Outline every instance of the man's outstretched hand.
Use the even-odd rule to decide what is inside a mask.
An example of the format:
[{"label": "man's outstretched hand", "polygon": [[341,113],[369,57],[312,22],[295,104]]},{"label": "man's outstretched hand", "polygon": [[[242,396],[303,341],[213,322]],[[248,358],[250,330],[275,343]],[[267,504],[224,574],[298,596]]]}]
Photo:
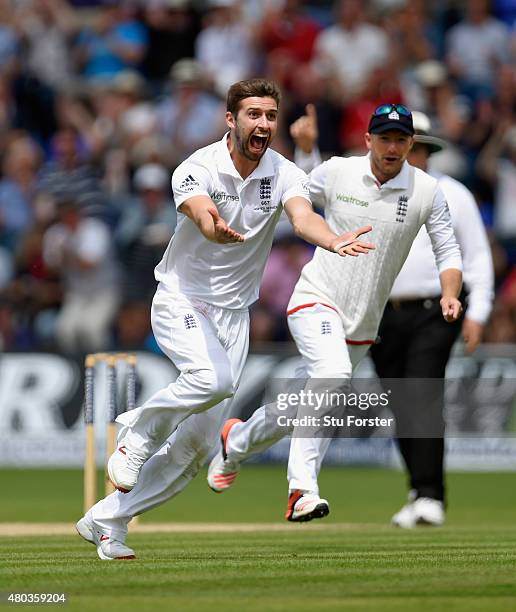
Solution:
[{"label": "man's outstretched hand", "polygon": [[368,233],[372,230],[372,226],[368,225],[351,232],[347,232],[337,237],[331,244],[331,249],[339,255],[344,256],[348,255],[356,257],[360,254],[366,254],[371,250],[376,249],[373,244],[358,240],[358,237],[364,234]]},{"label": "man's outstretched hand", "polygon": [[213,241],[222,244],[235,243],[239,243],[245,240],[244,236],[232,229],[220,216],[217,209],[213,207],[206,209],[213,219],[214,231]]}]

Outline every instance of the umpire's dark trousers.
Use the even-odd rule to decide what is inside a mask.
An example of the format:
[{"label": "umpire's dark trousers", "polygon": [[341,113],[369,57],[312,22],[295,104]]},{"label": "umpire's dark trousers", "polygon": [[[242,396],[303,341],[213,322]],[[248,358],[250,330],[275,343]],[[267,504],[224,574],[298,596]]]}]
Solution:
[{"label": "umpire's dark trousers", "polygon": [[[438,297],[425,299],[398,301],[390,301],[386,307],[379,330],[379,342],[372,346],[371,353],[379,378],[427,378],[440,379],[440,383],[436,380],[439,419],[442,419],[445,368],[453,345],[461,329],[461,321],[446,323],[443,319]],[[410,488],[416,491],[417,497],[428,497],[445,502],[444,469],[444,438],[440,436],[426,438],[420,435],[398,438],[399,448],[409,474]],[[416,419],[418,409],[423,410],[428,398],[418,397],[417,385],[410,385],[411,391],[407,396],[408,408]],[[444,435],[444,420],[441,428]]]}]

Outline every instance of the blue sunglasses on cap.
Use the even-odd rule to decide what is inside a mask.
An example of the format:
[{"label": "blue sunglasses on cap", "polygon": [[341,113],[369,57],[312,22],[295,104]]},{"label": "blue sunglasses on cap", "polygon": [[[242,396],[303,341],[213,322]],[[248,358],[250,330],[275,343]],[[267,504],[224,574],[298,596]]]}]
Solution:
[{"label": "blue sunglasses on cap", "polygon": [[373,116],[380,116],[384,115],[389,114],[393,111],[397,112],[401,115],[408,117],[412,116],[411,112],[406,106],[399,104],[382,104],[375,109]]}]

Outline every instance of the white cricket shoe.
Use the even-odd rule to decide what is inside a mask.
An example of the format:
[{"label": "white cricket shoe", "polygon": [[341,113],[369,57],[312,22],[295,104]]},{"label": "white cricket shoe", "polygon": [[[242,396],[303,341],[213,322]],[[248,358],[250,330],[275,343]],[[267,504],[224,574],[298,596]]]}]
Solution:
[{"label": "white cricket shoe", "polygon": [[285,517],[288,521],[299,522],[305,522],[317,518],[323,518],[329,514],[329,505],[327,500],[320,498],[318,494],[309,493],[299,490],[294,490],[290,493]]},{"label": "white cricket shoe", "polygon": [[135,487],[140,471],[146,460],[137,456],[124,445],[118,447],[110,457],[107,464],[107,470],[109,478],[115,488],[123,493],[127,493]]},{"label": "white cricket shoe", "polygon": [[415,520],[413,509],[413,504],[417,497],[417,490],[411,488],[408,493],[408,503],[401,508],[398,512],[394,514],[391,520],[391,524],[397,527],[408,529],[416,527]]},{"label": "white cricket shoe", "polygon": [[444,503],[438,500],[426,497],[419,498],[411,501],[411,494],[409,494],[409,502],[398,511],[392,518],[392,524],[397,527],[408,529],[414,528],[419,525],[438,526],[443,526],[445,518]]},{"label": "white cricket shoe", "polygon": [[229,461],[227,455],[227,441],[230,430],[237,423],[242,422],[241,419],[235,418],[226,421],[223,426],[221,432],[221,449],[216,454],[210,463],[208,470],[207,478],[208,484],[213,491],[219,493],[224,491],[232,485],[238,475],[240,468],[239,462]]},{"label": "white cricket shoe", "polygon": [[416,524],[421,525],[434,526],[438,527],[443,525],[445,520],[444,502],[432,498],[424,497],[420,497],[413,504],[413,510]]},{"label": "white cricket shoe", "polygon": [[394,514],[391,520],[392,525],[400,528],[409,529],[414,528],[416,525],[414,510],[414,502],[410,502],[403,506],[398,512]]},{"label": "white cricket shoe", "polygon": [[136,558],[134,550],[131,549],[122,542],[111,538],[103,533],[89,516],[86,515],[76,523],[76,529],[79,535],[84,539],[97,547],[97,553],[100,559],[105,560],[127,560]]}]

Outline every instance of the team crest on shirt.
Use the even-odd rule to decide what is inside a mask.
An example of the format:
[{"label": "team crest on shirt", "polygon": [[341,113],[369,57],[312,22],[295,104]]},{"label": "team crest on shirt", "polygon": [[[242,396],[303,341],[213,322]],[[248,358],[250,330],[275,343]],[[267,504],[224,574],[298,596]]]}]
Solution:
[{"label": "team crest on shirt", "polygon": [[396,222],[403,223],[407,214],[408,206],[408,196],[403,195],[398,198],[396,213]]},{"label": "team crest on shirt", "polygon": [[273,205],[271,200],[272,196],[271,178],[262,178],[260,181],[259,193],[260,199],[259,203],[254,207],[255,210],[262,213],[267,214],[275,210],[276,206]]},{"label": "team crest on shirt", "polygon": [[328,320],[323,320],[321,323],[321,335],[328,335],[332,333],[331,326],[331,322]]},{"label": "team crest on shirt", "polygon": [[185,329],[190,330],[188,329],[193,329],[198,327],[196,317],[192,314],[185,314],[184,319]]}]

